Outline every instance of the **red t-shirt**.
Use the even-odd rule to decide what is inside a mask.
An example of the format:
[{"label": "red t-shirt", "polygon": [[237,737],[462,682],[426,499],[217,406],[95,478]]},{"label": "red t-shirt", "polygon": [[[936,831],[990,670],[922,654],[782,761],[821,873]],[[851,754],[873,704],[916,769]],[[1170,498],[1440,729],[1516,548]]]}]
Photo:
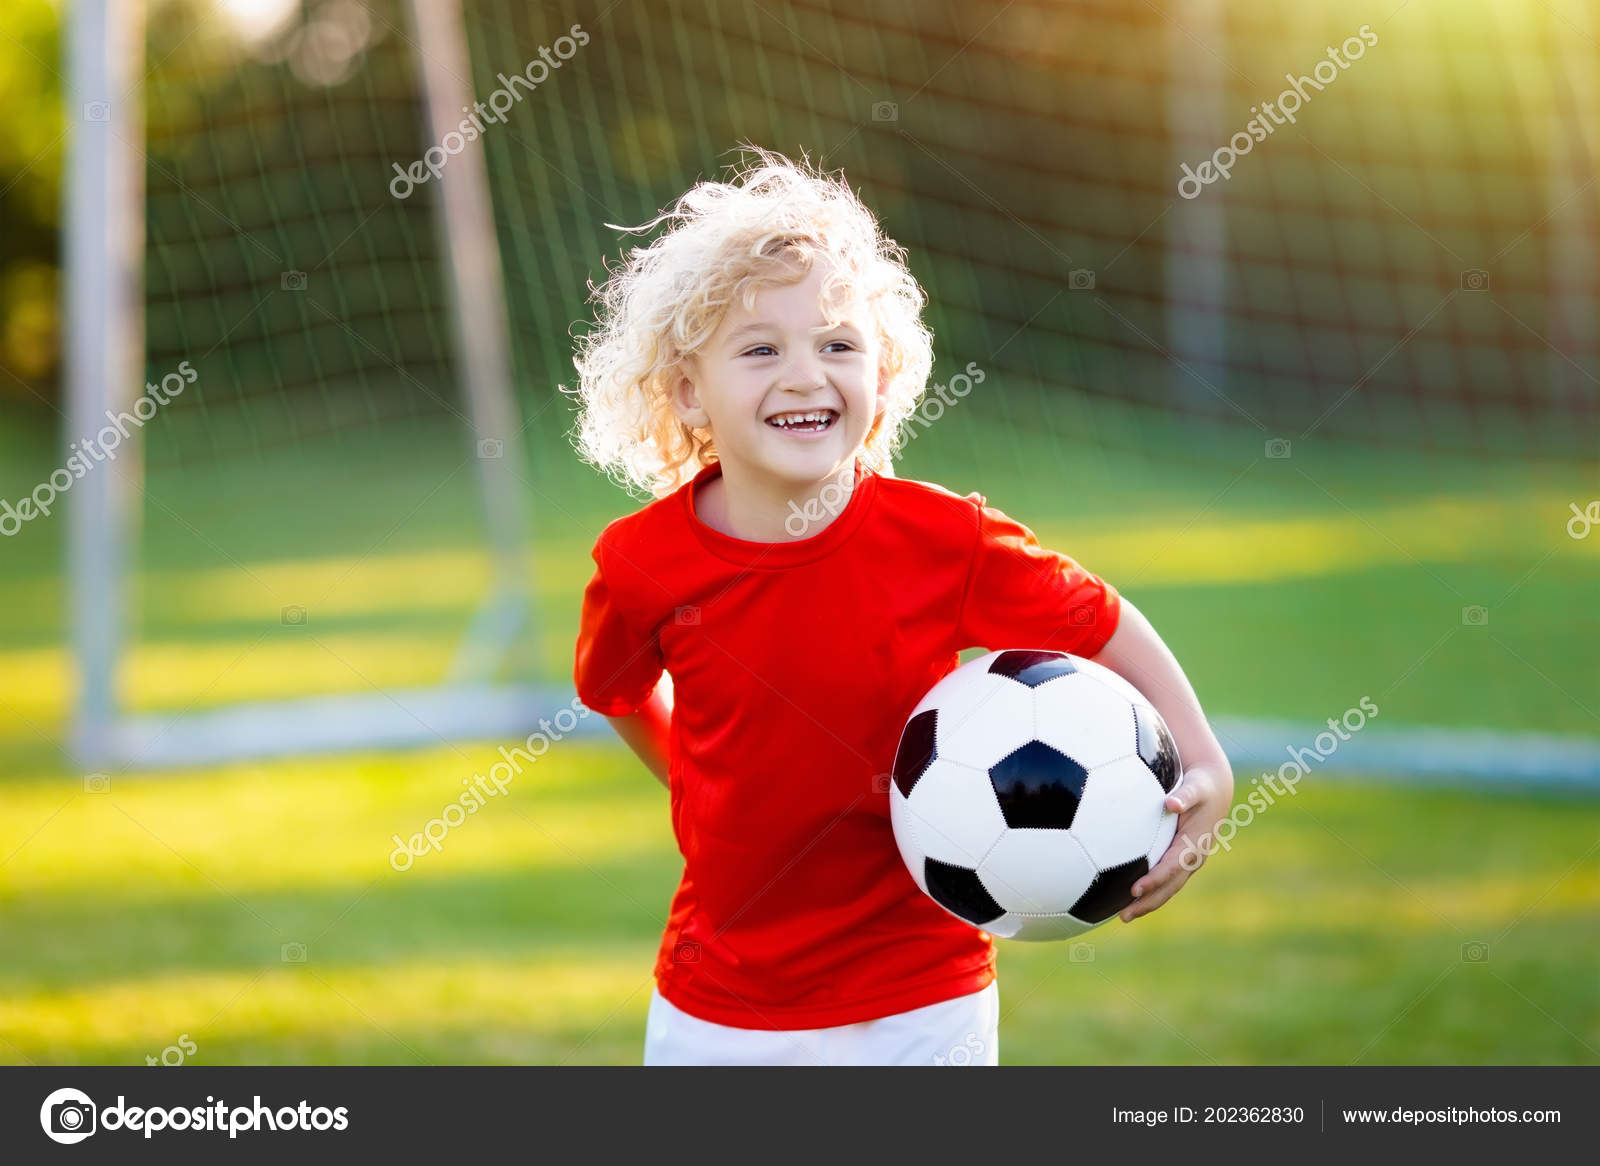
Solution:
[{"label": "red t-shirt", "polygon": [[947,913],[917,888],[895,846],[889,815],[888,776],[903,726],[912,709],[967,648],[1047,648],[1093,657],[1113,635],[1121,608],[1115,589],[1070,559],[1040,547],[1031,532],[973,494],[964,498],[934,484],[879,476],[858,463],[857,487],[843,513],[813,537],[782,543],[750,542],[719,533],[696,517],[693,490],[721,470],[709,465],[690,484],[607,526],[593,548],[597,569],[585,592],[575,671],[576,692],[588,708],[611,717],[633,712],[649,698],[665,668],[674,684],[670,750],[670,820],[685,863],[654,970],[661,995],[687,1013],[715,1023],[753,1029],[820,1028],[868,1020],[979,991],[995,978],[992,937]]}]

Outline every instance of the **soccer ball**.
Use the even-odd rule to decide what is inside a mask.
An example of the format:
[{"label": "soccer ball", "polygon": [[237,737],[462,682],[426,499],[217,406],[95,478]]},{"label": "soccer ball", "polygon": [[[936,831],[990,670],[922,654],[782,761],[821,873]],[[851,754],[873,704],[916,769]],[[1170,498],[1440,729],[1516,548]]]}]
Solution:
[{"label": "soccer ball", "polygon": [[1176,833],[1177,816],[1162,805],[1181,777],[1181,762],[1169,730],[1151,704],[1129,682],[1103,666],[1070,654],[1041,650],[1005,650],[972,660],[940,680],[918,704],[901,735],[889,790],[892,827],[901,855],[918,886],[950,913],[999,937],[1023,940],[1059,940],[1085,932],[1117,914],[1132,901],[1131,886],[1159,860]]}]

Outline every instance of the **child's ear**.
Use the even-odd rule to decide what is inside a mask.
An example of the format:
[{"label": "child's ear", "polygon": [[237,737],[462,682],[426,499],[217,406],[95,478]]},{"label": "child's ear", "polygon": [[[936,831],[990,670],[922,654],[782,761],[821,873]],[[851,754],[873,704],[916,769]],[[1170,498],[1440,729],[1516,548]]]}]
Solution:
[{"label": "child's ear", "polygon": [[892,375],[886,366],[880,365],[879,372],[879,379],[875,409],[875,416],[880,416],[886,411],[888,395],[892,381]]},{"label": "child's ear", "polygon": [[669,402],[675,415],[685,424],[693,428],[708,428],[710,419],[700,404],[698,393],[692,380],[687,364],[680,364],[676,371],[677,379],[669,395]]}]

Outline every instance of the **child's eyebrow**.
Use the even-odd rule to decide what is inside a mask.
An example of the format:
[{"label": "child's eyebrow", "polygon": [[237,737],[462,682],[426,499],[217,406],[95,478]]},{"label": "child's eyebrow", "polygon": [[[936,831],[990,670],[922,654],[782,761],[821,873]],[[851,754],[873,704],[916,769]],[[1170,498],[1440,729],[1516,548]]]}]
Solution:
[{"label": "child's eyebrow", "polygon": [[[775,326],[765,321],[753,321],[740,326],[729,333],[725,343],[735,344],[748,335],[762,333]],[[832,323],[825,322],[811,326],[810,332],[817,333],[842,330],[851,330],[859,333],[863,330],[850,320],[842,320]]]},{"label": "child's eyebrow", "polygon": [[730,343],[738,341],[742,337],[749,334],[761,332],[771,326],[765,322],[755,321],[741,326],[730,332],[727,339]]}]

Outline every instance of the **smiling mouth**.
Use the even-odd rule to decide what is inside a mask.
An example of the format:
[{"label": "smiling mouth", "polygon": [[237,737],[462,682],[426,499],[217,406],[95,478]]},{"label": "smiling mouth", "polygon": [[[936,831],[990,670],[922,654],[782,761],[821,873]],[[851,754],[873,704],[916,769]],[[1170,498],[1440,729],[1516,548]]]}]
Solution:
[{"label": "smiling mouth", "polygon": [[788,432],[821,432],[827,430],[837,421],[839,414],[830,409],[802,412],[792,412],[775,415],[766,419],[766,425]]}]

